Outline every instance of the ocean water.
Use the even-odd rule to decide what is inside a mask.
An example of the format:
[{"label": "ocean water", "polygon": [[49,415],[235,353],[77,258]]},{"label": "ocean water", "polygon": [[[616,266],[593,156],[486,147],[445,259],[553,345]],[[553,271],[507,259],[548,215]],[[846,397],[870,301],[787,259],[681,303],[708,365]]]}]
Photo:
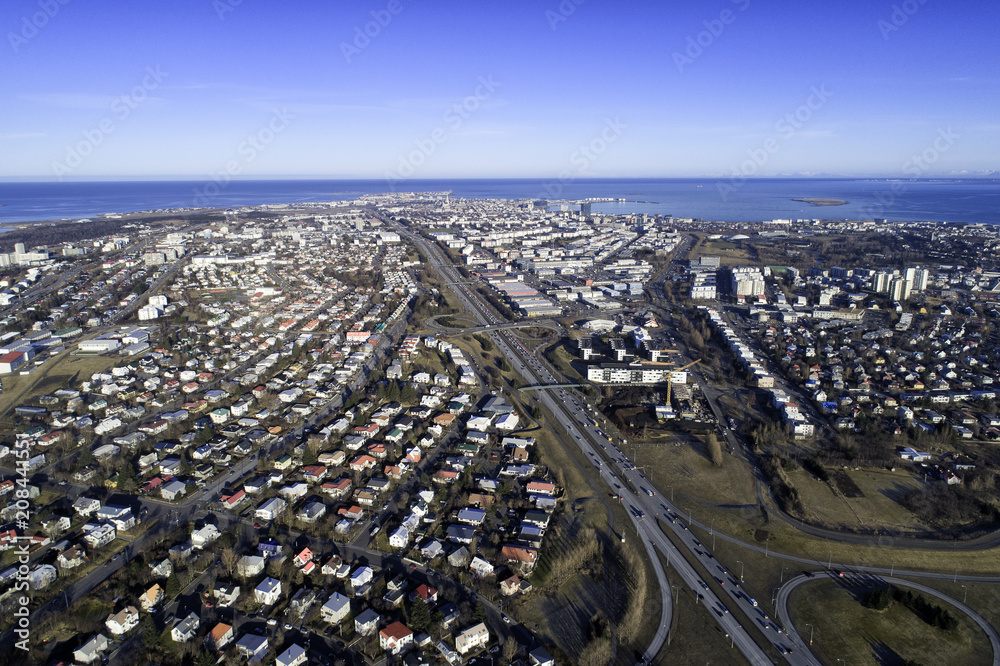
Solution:
[{"label": "ocean water", "polygon": [[[361,195],[394,191],[451,191],[454,198],[478,198],[578,200],[589,198],[609,198],[626,200],[593,203],[593,210],[608,213],[650,213],[717,221],[756,222],[777,219],[865,219],[884,218],[895,221],[921,221],[1000,224],[1000,180],[926,180],[904,181],[852,179],[754,179],[738,184],[726,179],[577,179],[565,182],[553,179],[467,179],[413,180],[391,185],[384,180],[239,180],[217,186],[201,181],[6,182],[0,184],[0,225],[27,221],[88,218],[104,213],[120,213],[171,208],[211,207],[349,200]],[[838,199],[848,203],[838,206],[812,206],[795,198]]]}]

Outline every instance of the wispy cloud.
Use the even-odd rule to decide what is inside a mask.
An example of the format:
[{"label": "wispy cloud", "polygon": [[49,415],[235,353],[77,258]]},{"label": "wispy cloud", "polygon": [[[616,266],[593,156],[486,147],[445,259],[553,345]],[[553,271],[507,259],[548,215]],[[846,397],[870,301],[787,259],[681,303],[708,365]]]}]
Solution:
[{"label": "wispy cloud", "polygon": [[17,132],[15,133],[0,133],[0,140],[15,140],[33,138],[37,138],[46,136],[46,133],[40,132]]},{"label": "wispy cloud", "polygon": [[19,95],[19,98],[25,101],[44,106],[60,108],[81,109],[106,109],[115,98],[111,95],[106,95],[83,93],[35,93]]}]

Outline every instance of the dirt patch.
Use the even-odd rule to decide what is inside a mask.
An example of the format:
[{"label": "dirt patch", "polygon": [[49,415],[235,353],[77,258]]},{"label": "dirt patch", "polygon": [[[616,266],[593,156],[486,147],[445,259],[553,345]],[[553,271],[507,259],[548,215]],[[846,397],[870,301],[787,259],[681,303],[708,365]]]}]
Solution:
[{"label": "dirt patch", "polygon": [[859,498],[864,498],[865,496],[863,492],[850,476],[843,470],[838,470],[831,475],[831,481],[839,492],[845,497],[850,499]]}]

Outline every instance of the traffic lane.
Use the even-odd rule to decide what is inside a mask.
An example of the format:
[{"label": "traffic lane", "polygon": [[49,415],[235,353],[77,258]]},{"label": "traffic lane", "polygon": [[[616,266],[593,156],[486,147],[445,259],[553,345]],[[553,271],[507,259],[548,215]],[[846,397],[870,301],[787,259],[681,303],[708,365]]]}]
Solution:
[{"label": "traffic lane", "polygon": [[[710,610],[724,605],[721,600],[680,553],[672,543],[652,522],[643,524],[644,531],[656,544],[659,549],[666,553],[673,553],[671,564],[695,595],[701,599]],[[732,638],[734,644],[741,645],[741,651],[751,663],[763,666],[771,664],[771,660],[767,657],[742,625],[729,613],[715,612],[717,621]],[[634,502],[636,497],[633,493],[630,498]],[[645,521],[635,520],[637,524]]]},{"label": "traffic lane", "polygon": [[[743,590],[735,575],[723,567],[697,537],[690,532],[686,525],[668,516],[668,520],[676,536],[692,550],[694,555],[727,593],[732,603],[736,604],[747,616],[759,624],[764,638],[780,652],[782,647],[785,634],[780,624],[771,620],[759,606],[755,607],[749,601],[752,597]],[[651,506],[650,498],[638,493],[635,497],[637,504],[644,505],[652,515],[662,515],[661,507],[666,505],[665,501],[656,506]]]}]

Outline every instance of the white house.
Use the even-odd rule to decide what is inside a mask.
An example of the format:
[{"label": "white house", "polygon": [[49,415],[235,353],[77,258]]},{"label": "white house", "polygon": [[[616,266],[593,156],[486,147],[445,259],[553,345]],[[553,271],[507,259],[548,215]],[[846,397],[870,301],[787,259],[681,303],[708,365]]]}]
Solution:
[{"label": "white house", "polygon": [[386,627],[379,632],[379,637],[380,647],[391,654],[398,654],[404,650],[413,643],[414,634],[411,630],[400,622],[396,621]]},{"label": "white house", "polygon": [[403,526],[400,526],[391,534],[388,540],[390,547],[398,549],[404,548],[409,544],[410,538],[410,531]]},{"label": "white house", "polygon": [[123,635],[139,624],[139,611],[133,606],[129,606],[116,613],[109,615],[105,623],[110,633],[116,636]]},{"label": "white house", "polygon": [[267,653],[268,647],[268,641],[266,636],[262,636],[255,634],[245,634],[237,640],[236,644],[239,655],[249,661],[253,661],[261,658]]},{"label": "white house", "polygon": [[85,533],[83,539],[84,543],[89,547],[94,549],[102,547],[114,541],[116,537],[116,530],[113,524],[101,524],[94,527]]},{"label": "white house", "polygon": [[265,567],[266,561],[263,557],[256,555],[243,555],[238,563],[237,570],[240,576],[247,577],[252,577],[261,573]]},{"label": "white house", "polygon": [[355,570],[350,579],[352,587],[355,590],[366,584],[371,582],[373,578],[373,570],[366,566],[362,566]]},{"label": "white house", "polygon": [[355,618],[355,629],[358,634],[364,636],[373,635],[377,629],[378,624],[381,619],[380,615],[369,607]]},{"label": "white house", "polygon": [[108,650],[110,646],[110,642],[108,638],[101,634],[97,634],[73,652],[74,660],[86,664],[99,660],[104,652]]},{"label": "white house", "polygon": [[275,497],[268,500],[261,505],[255,512],[255,517],[261,520],[267,520],[272,521],[285,510],[287,504],[283,499]]},{"label": "white house", "polygon": [[484,623],[481,622],[466,629],[455,637],[455,648],[460,654],[464,655],[470,651],[488,644],[490,637],[489,631]]},{"label": "white house", "polygon": [[308,659],[306,650],[297,644],[293,644],[278,656],[276,662],[276,666],[299,666],[306,663]]},{"label": "white house", "polygon": [[339,592],[334,592],[320,610],[324,620],[329,623],[339,623],[350,614],[350,599]]},{"label": "white house", "polygon": [[255,589],[255,599],[260,603],[267,605],[272,605],[277,602],[281,594],[281,581],[267,576]]},{"label": "white house", "polygon": [[171,631],[171,638],[176,642],[181,643],[185,643],[196,635],[200,624],[200,618],[192,611],[189,615],[175,624]]},{"label": "white house", "polygon": [[191,540],[193,548],[200,550],[217,539],[221,535],[215,525],[209,523],[199,529],[192,532],[191,536]]},{"label": "white house", "polygon": [[176,479],[172,479],[162,486],[160,493],[162,498],[168,501],[172,501],[185,494],[186,492],[186,484]]}]

